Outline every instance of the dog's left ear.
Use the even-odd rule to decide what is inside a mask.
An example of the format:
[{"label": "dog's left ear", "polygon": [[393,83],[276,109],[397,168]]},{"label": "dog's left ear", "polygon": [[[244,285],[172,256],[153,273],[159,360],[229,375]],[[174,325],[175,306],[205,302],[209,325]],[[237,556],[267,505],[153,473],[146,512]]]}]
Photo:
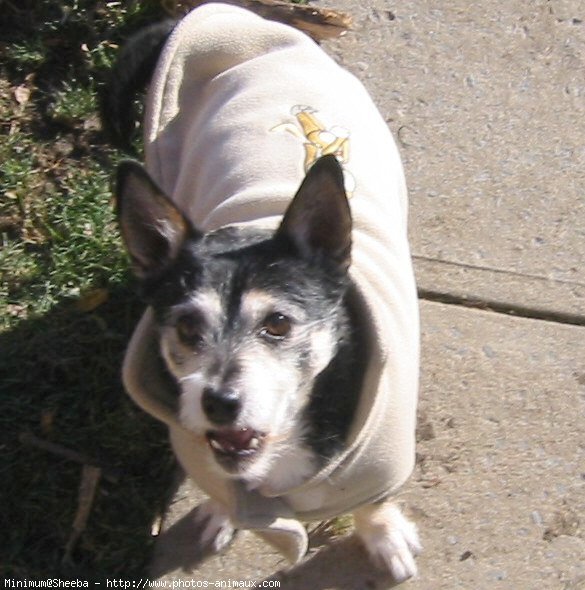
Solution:
[{"label": "dog's left ear", "polygon": [[349,267],[351,256],[351,236],[352,222],[350,209],[344,186],[343,171],[335,156],[328,155],[320,158],[310,169],[285,214],[275,237],[289,240],[301,256],[308,259],[318,256],[324,256],[332,260],[345,271]]}]

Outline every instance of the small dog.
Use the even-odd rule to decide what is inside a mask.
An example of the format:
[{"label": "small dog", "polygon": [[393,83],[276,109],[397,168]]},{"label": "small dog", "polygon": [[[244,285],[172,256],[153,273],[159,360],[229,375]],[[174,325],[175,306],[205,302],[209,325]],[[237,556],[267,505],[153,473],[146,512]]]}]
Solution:
[{"label": "small dog", "polygon": [[[105,121],[120,143],[126,143],[132,127],[132,91],[159,61],[149,92],[145,122],[147,169],[134,162],[121,163],[116,184],[117,207],[122,235],[149,309],[134,335],[125,360],[124,385],[140,405],[170,426],[172,444],[185,469],[211,498],[200,511],[206,523],[201,542],[219,550],[230,541],[235,528],[242,526],[270,533],[276,530],[296,536],[296,550],[283,550],[297,560],[307,548],[295,518],[323,518],[352,511],[357,532],[372,557],[401,581],[417,572],[413,557],[421,550],[416,530],[389,498],[412,470],[418,348],[416,299],[404,229],[404,201],[402,172],[385,125],[356,82],[300,32],[231,6],[211,4],[195,10],[176,26],[164,23],[142,34],[121,54],[104,105]],[[348,91],[366,113],[360,130],[338,105],[327,105],[343,124],[324,124],[324,99],[345,102]],[[373,189],[358,168],[371,159],[385,194],[377,197],[388,222],[367,200]],[[305,79],[299,67],[308,59],[315,71]],[[312,80],[333,85],[324,93],[314,91]],[[360,156],[352,155],[370,144],[371,151]],[[249,505],[262,505],[262,519]]]}]

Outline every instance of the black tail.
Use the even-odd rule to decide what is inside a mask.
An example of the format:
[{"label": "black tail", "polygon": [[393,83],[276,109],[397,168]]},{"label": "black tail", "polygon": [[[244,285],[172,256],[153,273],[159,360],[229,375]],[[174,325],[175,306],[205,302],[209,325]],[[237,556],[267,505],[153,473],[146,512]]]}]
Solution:
[{"label": "black tail", "polygon": [[132,140],[136,130],[137,116],[135,104],[136,95],[143,90],[149,82],[164,44],[177,23],[175,20],[166,20],[154,24],[144,29],[131,38],[120,52],[101,95],[100,102],[100,111],[103,129],[112,143],[128,152],[133,152]]}]

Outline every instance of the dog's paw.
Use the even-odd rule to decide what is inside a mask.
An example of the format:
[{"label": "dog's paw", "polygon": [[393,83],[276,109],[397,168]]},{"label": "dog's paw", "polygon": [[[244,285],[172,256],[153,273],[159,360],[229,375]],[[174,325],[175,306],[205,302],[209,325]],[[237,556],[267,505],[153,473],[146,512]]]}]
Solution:
[{"label": "dog's paw", "polygon": [[391,503],[384,503],[362,507],[354,513],[356,533],[364,544],[369,555],[378,566],[390,572],[393,577],[397,582],[401,582],[416,575],[417,569],[414,557],[420,553],[422,549],[419,539],[416,526],[403,516],[398,507]]},{"label": "dog's paw", "polygon": [[219,504],[212,500],[208,500],[198,507],[196,515],[196,522],[201,528],[200,544],[202,548],[211,548],[214,552],[218,552],[224,549],[231,541],[234,535],[235,530],[225,509]]}]

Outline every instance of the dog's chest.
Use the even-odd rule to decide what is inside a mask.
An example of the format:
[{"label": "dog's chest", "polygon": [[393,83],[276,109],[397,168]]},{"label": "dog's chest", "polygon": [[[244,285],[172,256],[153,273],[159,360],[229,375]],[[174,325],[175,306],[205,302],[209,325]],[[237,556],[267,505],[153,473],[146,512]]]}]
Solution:
[{"label": "dog's chest", "polygon": [[[316,458],[312,450],[297,445],[278,460],[269,472],[259,488],[261,494],[269,496],[279,495],[300,485],[314,475],[315,470]],[[324,490],[320,486],[307,490],[287,492],[287,501],[294,511],[311,511],[319,509],[324,503]]]}]

